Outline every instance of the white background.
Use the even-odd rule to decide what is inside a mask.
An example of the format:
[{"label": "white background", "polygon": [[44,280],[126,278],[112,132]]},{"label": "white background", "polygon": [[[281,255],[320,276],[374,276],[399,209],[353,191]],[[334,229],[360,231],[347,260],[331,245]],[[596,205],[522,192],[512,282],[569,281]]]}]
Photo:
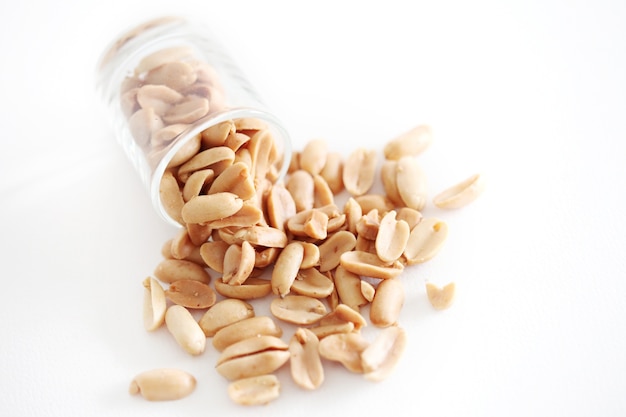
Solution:
[{"label": "white background", "polygon": [[[229,414],[262,416],[343,415],[500,416],[623,416],[626,412],[626,284],[624,198],[626,182],[626,3],[622,1],[518,1],[359,2],[319,1],[307,3],[267,1],[66,1],[4,2],[0,5],[0,119],[0,222],[1,289],[0,316],[0,414],[7,416],[155,416]],[[287,367],[279,372],[283,396],[268,406],[250,409],[235,406],[226,395],[227,382],[213,370],[217,354],[210,349],[195,359],[181,351],[165,330],[148,334],[141,323],[142,281],[159,262],[161,245],[177,231],[160,220],[98,106],[94,90],[94,69],[102,49],[120,32],[149,18],[172,13],[192,16],[210,26],[290,132],[296,149],[317,136],[328,140],[332,149],[345,154],[359,145],[380,148],[387,140],[421,122],[432,125],[435,142],[420,158],[433,194],[478,171],[488,179],[486,192],[474,204],[455,212],[440,212],[429,206],[424,213],[447,220],[451,234],[442,252],[428,264],[408,269],[402,277],[408,296],[399,322],[408,332],[408,348],[393,376],[377,385],[329,364],[324,385],[316,392],[303,392],[291,383]],[[171,403],[150,403],[126,393],[129,382],[141,370],[164,366],[182,367],[197,376],[198,387],[191,397]],[[427,304],[424,282],[457,282],[458,298],[451,309],[438,313]]]}]

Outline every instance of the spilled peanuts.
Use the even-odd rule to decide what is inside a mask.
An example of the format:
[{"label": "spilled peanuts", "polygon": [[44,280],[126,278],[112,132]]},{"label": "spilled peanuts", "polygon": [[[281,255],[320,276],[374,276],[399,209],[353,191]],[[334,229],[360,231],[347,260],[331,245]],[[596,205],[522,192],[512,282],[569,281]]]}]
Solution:
[{"label": "spilled peanuts", "polygon": [[[424,211],[458,208],[473,202],[484,189],[483,177],[476,175],[434,196],[429,207],[428,182],[418,160],[432,142],[432,130],[422,124],[390,140],[381,150],[359,148],[346,156],[332,151],[323,139],[312,140],[300,151],[294,151],[285,179],[276,177],[284,160],[266,123],[252,118],[223,121],[198,134],[189,146],[181,147],[175,163],[166,170],[161,182],[162,205],[181,225],[180,231],[162,247],[163,258],[150,277],[144,279],[144,327],[152,333],[164,325],[182,349],[193,356],[200,356],[208,346],[220,353],[214,367],[224,380],[226,393],[235,404],[247,406],[264,405],[279,399],[282,387],[275,373],[288,366],[292,383],[302,390],[315,391],[326,382],[324,368],[334,361],[367,381],[380,382],[391,376],[407,346],[407,331],[401,326],[403,305],[417,297],[406,294],[404,272],[434,258],[444,247],[449,228],[445,221]],[[155,142],[166,141],[198,113],[206,111],[204,104],[180,97],[189,87],[200,88],[194,78],[200,74],[180,65],[157,71],[167,54],[144,64],[153,82],[160,81],[166,72],[177,71],[184,75],[180,85],[152,84],[135,93],[139,108],[152,108],[163,125],[151,134]],[[131,384],[131,393],[141,393],[147,400],[169,400],[182,398],[195,390],[195,379],[185,372],[165,369],[138,375]],[[454,282],[442,287],[427,282],[424,296],[436,311],[451,308],[455,293]],[[268,315],[257,315],[251,300],[267,301]],[[157,127],[138,125],[139,134],[148,136],[149,130]]]}]

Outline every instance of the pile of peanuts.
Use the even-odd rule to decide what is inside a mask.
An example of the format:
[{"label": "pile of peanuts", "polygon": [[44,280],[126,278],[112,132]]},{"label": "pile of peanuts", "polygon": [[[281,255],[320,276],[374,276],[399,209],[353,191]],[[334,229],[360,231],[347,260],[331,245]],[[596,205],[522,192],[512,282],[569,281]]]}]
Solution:
[{"label": "pile of peanuts", "polygon": [[[421,216],[428,199],[426,182],[417,157],[432,143],[431,128],[419,125],[386,143],[381,150],[360,148],[345,156],[329,150],[325,140],[310,140],[301,151],[294,153],[285,179],[277,176],[282,158],[270,129],[259,119],[228,120],[205,130],[179,151],[161,179],[161,199],[169,215],[184,227],[162,247],[163,260],[157,265],[152,276],[144,279],[143,319],[147,332],[166,327],[181,348],[191,355],[202,355],[209,341],[220,354],[215,370],[229,382],[227,393],[237,405],[264,405],[280,397],[280,382],[275,372],[288,363],[293,382],[304,390],[316,390],[324,381],[324,362],[335,362],[371,381],[381,381],[390,375],[405,350],[406,332],[397,322],[405,299],[402,280],[398,278],[405,268],[429,261],[441,250],[449,231],[443,220]],[[131,382],[130,392],[152,400],[181,399],[196,390],[196,378],[183,370],[164,368],[139,373]],[[446,210],[466,206],[484,190],[483,176],[475,175],[433,197],[433,205]],[[453,282],[441,287],[427,282],[426,293],[434,309],[449,308],[456,290]],[[270,315],[257,315],[249,300],[268,299]],[[365,338],[360,330],[370,324],[379,330],[372,341]],[[296,326],[296,330],[283,341],[283,323]],[[370,192],[379,178],[384,193]],[[337,205],[339,195],[346,197],[345,204]],[[360,313],[368,305],[368,318]]]}]

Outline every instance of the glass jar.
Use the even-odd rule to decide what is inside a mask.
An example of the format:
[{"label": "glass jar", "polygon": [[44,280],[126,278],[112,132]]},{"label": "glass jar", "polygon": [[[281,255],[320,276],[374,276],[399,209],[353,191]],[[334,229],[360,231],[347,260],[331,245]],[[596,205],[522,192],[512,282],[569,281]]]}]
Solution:
[{"label": "glass jar", "polygon": [[[235,155],[255,139],[255,133],[262,129],[270,134],[273,140],[270,168],[263,176],[273,182],[283,177],[288,167],[291,156],[290,137],[280,121],[272,114],[229,55],[224,52],[207,29],[196,23],[180,17],[164,17],[144,23],[125,33],[109,46],[99,60],[96,77],[97,90],[111,119],[116,137],[131,161],[148,191],[155,209],[160,216],[169,223],[180,226],[185,224],[163,195],[163,179],[167,172],[175,173],[192,158],[212,147],[230,147]],[[210,138],[208,132],[219,130],[232,137],[227,140]],[[176,177],[182,193],[188,173],[185,178]],[[210,164],[199,168],[212,169]]]}]

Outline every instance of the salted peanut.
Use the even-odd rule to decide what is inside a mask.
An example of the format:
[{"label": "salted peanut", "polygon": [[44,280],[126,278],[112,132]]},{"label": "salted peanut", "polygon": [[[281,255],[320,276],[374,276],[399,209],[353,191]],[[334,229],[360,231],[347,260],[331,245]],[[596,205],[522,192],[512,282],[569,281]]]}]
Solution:
[{"label": "salted peanut", "polygon": [[154,271],[154,276],[160,281],[164,283],[170,284],[178,280],[187,279],[198,281],[207,284],[209,284],[211,280],[209,273],[201,266],[193,262],[187,260],[171,259],[165,259],[158,264]]},{"label": "salted peanut", "polygon": [[390,201],[396,206],[404,206],[404,203],[398,191],[397,184],[397,170],[398,162],[395,160],[385,160],[382,165],[380,173],[381,181],[385,194]]},{"label": "salted peanut", "polygon": [[223,261],[227,250],[230,245],[226,242],[222,241],[210,241],[201,245],[200,249],[200,253],[202,258],[207,266],[211,269],[219,273],[223,273]]},{"label": "salted peanut", "polygon": [[319,351],[319,340],[315,334],[310,330],[305,328],[298,328],[292,337],[289,343],[290,362],[292,379],[298,386],[304,389],[311,390],[317,389],[324,382],[324,372]]},{"label": "salted peanut", "polygon": [[376,171],[377,155],[376,151],[363,148],[359,148],[352,152],[345,161],[342,176],[345,189],[353,196],[359,196],[368,192],[373,185]]},{"label": "salted peanut", "polygon": [[364,280],[361,280],[360,285],[361,293],[365,299],[369,302],[372,302],[374,298],[376,290],[372,284]]},{"label": "salted peanut", "polygon": [[395,207],[393,203],[385,195],[379,194],[368,194],[364,195],[358,196],[355,199],[362,209],[362,213],[368,213],[374,209],[375,209],[382,215],[394,209]]},{"label": "salted peanut", "polygon": [[263,226],[252,226],[250,227],[246,227],[236,231],[232,236],[239,242],[247,241],[251,244],[256,246],[271,247],[284,248],[288,241],[286,234],[282,231],[273,227]]},{"label": "salted peanut", "polygon": [[312,175],[316,175],[320,173],[326,163],[328,151],[328,146],[325,140],[321,139],[314,139],[307,142],[301,152],[300,159],[300,167]]},{"label": "salted peanut", "polygon": [[344,212],[346,216],[347,228],[348,231],[353,234],[357,234],[357,224],[363,215],[362,209],[360,205],[353,197],[349,197],[347,201],[344,206]]},{"label": "salted peanut", "polygon": [[411,231],[408,224],[402,220],[396,220],[396,212],[392,210],[385,214],[381,220],[375,243],[376,252],[379,258],[383,261],[389,263],[396,261],[401,257],[406,247]]},{"label": "salted peanut", "polygon": [[200,195],[193,198],[184,204],[181,211],[182,220],[186,223],[197,223],[202,224],[221,219],[231,216],[238,212],[243,206],[243,200],[235,194],[227,192],[222,192],[208,195]]},{"label": "salted peanut", "polygon": [[397,214],[396,218],[399,222],[399,220],[404,220],[409,226],[411,230],[422,220],[423,216],[420,212],[414,209],[407,207],[402,207],[397,210]]},{"label": "salted peanut", "polygon": [[166,168],[172,168],[177,167],[187,162],[197,154],[201,147],[201,138],[200,134],[192,136],[188,139],[174,155],[168,164]]},{"label": "salted peanut", "polygon": [[282,183],[278,184],[274,184],[270,189],[266,200],[268,221],[271,226],[280,230],[284,231],[288,220],[296,214],[296,206],[291,194]]},{"label": "salted peanut", "polygon": [[273,293],[282,297],[289,293],[291,286],[297,275],[303,259],[304,249],[300,243],[294,241],[285,246],[277,259],[272,272],[271,283]]},{"label": "salted peanut", "polygon": [[280,320],[290,323],[300,325],[308,325],[316,323],[324,317],[327,313],[326,307],[319,299],[301,295],[286,295],[281,298],[275,298],[270,305],[270,310],[273,315]]},{"label": "salted peanut", "polygon": [[327,214],[322,211],[318,210],[311,210],[310,215],[304,224],[303,230],[306,236],[310,237],[314,239],[322,240],[327,237],[327,231],[329,219]]},{"label": "salted peanut", "polygon": [[160,327],[163,324],[167,307],[165,295],[163,288],[156,279],[148,277],[143,282],[144,289],[143,304],[143,320],[144,328],[148,331],[153,331]]},{"label": "salted peanut", "polygon": [[160,182],[159,193],[162,204],[165,210],[171,218],[183,225],[182,213],[182,209],[185,203],[177,181],[170,170],[164,172]]},{"label": "salted peanut", "polygon": [[233,382],[228,385],[228,394],[232,401],[240,405],[253,406],[260,405],[264,405],[278,398],[280,394],[280,383],[277,377],[272,374],[264,375],[241,379]]},{"label": "salted peanut", "polygon": [[392,263],[386,263],[380,260],[376,254],[359,251],[350,251],[342,254],[340,258],[340,265],[347,270],[358,275],[381,279],[387,279],[396,277],[403,271],[404,267],[400,262],[396,261]]},{"label": "salted peanut", "polygon": [[134,395],[139,394],[148,401],[167,401],[178,400],[188,396],[195,390],[196,384],[196,379],[190,374],[182,370],[170,368],[164,368],[145,371],[135,376],[131,382],[129,388],[129,394]]},{"label": "salted peanut", "polygon": [[220,146],[207,149],[198,153],[188,161],[181,165],[178,171],[178,177],[183,182],[187,181],[187,179],[192,172],[202,169],[212,168],[216,176],[220,175],[227,167],[231,165],[235,157],[235,153],[229,148],[225,146]]},{"label": "salted peanut", "polygon": [[266,123],[262,120],[258,118],[253,118],[250,117],[246,118],[240,118],[233,120],[234,124],[237,131],[255,131],[266,130],[268,127]]},{"label": "salted peanut", "polygon": [[361,361],[365,379],[375,382],[381,381],[389,376],[399,361],[406,347],[406,334],[403,328],[392,326],[384,329],[380,332],[374,340],[361,354]]},{"label": "salted peanut", "polygon": [[344,188],[342,176],[343,176],[343,159],[340,153],[336,152],[329,152],[326,157],[326,162],[320,173],[328,185],[331,190],[335,195],[340,193]]},{"label": "salted peanut", "polygon": [[243,133],[237,132],[231,132],[224,143],[224,145],[230,148],[235,152],[238,150],[248,142],[250,141],[250,136]]},{"label": "salted peanut", "polygon": [[340,322],[336,323],[322,325],[318,325],[310,328],[310,329],[318,338],[320,340],[332,334],[349,333],[354,331],[354,324],[351,322]]},{"label": "salted peanut", "polygon": [[252,305],[242,300],[227,298],[216,303],[208,309],[200,319],[199,324],[206,337],[213,337],[220,329],[242,320],[256,316]]},{"label": "salted peanut", "polygon": [[363,237],[369,240],[376,240],[376,239],[380,225],[381,218],[377,209],[374,209],[364,215],[357,221],[356,230],[358,235]]},{"label": "salted peanut", "polygon": [[330,271],[336,268],[340,263],[340,258],[343,253],[353,250],[356,243],[356,239],[354,235],[347,231],[339,231],[334,234],[319,246],[320,258],[320,266],[319,268],[320,272]]},{"label": "salted peanut", "polygon": [[315,244],[308,242],[301,242],[304,250],[303,255],[303,259],[300,268],[303,270],[319,266],[320,258],[320,254],[319,247]]},{"label": "salted peanut", "polygon": [[228,380],[235,380],[272,373],[281,367],[289,360],[290,354],[288,350],[289,346],[278,337],[267,335],[253,336],[243,339],[228,346],[224,349],[217,361],[216,368],[217,372]]},{"label": "salted peanut", "polygon": [[240,285],[231,285],[219,279],[215,281],[215,289],[217,293],[225,297],[227,297],[244,300],[251,300],[265,297],[272,292],[271,282],[269,280],[253,277],[254,273],[254,269],[249,278]]},{"label": "salted peanut", "polygon": [[315,268],[310,268],[306,269],[300,269],[295,280],[293,282],[290,290],[299,295],[302,295],[320,299],[328,297],[333,292],[334,285],[332,280]]},{"label": "salted peanut", "polygon": [[211,237],[212,233],[212,229],[209,224],[205,224],[187,223],[185,226],[187,230],[190,239],[193,244],[197,246],[201,246],[204,243]]},{"label": "salted peanut", "polygon": [[346,223],[346,215],[344,214],[340,214],[334,217],[329,217],[327,228],[327,232],[329,235],[341,230],[345,230],[347,226]]},{"label": "salted peanut", "polygon": [[335,270],[334,281],[338,296],[342,303],[357,311],[358,311],[361,306],[366,305],[368,301],[361,292],[361,277],[358,275],[348,271],[339,265]]},{"label": "salted peanut", "polygon": [[267,128],[253,133],[247,146],[251,154],[252,163],[251,172],[254,178],[258,179],[265,178],[268,171],[273,161],[273,152],[275,152],[275,142],[271,133]]},{"label": "salted peanut", "polygon": [[193,67],[188,63],[180,61],[173,62],[169,62],[154,68],[147,73],[145,77],[145,83],[150,84],[165,85],[175,90],[182,90],[195,82],[197,78],[197,75]]},{"label": "salted peanut", "polygon": [[334,204],[334,196],[332,191],[324,178],[318,174],[313,175],[314,187],[314,200],[313,207],[320,207],[332,204]]},{"label": "salted peanut", "polygon": [[480,174],[476,174],[441,192],[434,197],[433,202],[438,208],[447,209],[455,209],[463,207],[471,203],[484,191],[485,185],[484,179]]},{"label": "salted peanut", "polygon": [[165,321],[167,329],[171,333],[178,344],[188,353],[192,355],[199,355],[204,352],[206,344],[206,337],[199,325],[188,309],[180,305],[172,305],[166,310]]},{"label": "salted peanut", "polygon": [[213,182],[207,193],[208,194],[212,194],[222,192],[230,192],[237,195],[243,200],[247,200],[252,198],[256,195],[256,191],[253,178],[250,174],[249,167],[243,163],[234,163],[225,169]]},{"label": "salted peanut", "polygon": [[128,125],[132,135],[139,146],[144,146],[149,145],[152,133],[164,127],[163,121],[153,108],[143,108],[134,112],[128,120]]},{"label": "salted peanut", "polygon": [[319,352],[322,358],[340,363],[348,370],[355,373],[363,373],[363,368],[361,359],[361,355],[370,344],[360,333],[349,332],[351,333],[341,333],[329,335],[320,340],[319,347]]},{"label": "salted peanut", "polygon": [[214,229],[231,228],[248,228],[260,223],[263,221],[263,211],[251,200],[245,200],[241,209],[234,214],[225,218],[208,222],[207,225]]},{"label": "salted peanut", "polygon": [[245,241],[240,245],[234,244],[229,246],[225,254],[222,282],[232,285],[240,285],[248,278],[255,266],[255,253],[254,249],[250,243]]},{"label": "salted peanut", "polygon": [[455,283],[449,283],[441,288],[431,282],[426,283],[427,296],[431,304],[435,309],[439,310],[443,310],[448,308],[452,305],[455,295]]},{"label": "salted peanut", "polygon": [[190,200],[194,197],[205,193],[211,185],[215,177],[213,170],[209,169],[202,169],[192,173],[188,178],[184,185],[182,193],[184,202],[186,202]]},{"label": "salted peanut", "polygon": [[224,146],[226,140],[230,134],[235,132],[235,126],[232,120],[228,120],[212,126],[202,131],[201,136],[202,145],[206,148],[210,148]]},{"label": "salted peanut", "polygon": [[190,126],[186,124],[171,124],[153,132],[152,131],[150,142],[152,147],[156,148],[168,145],[171,142],[179,135]]},{"label": "salted peanut", "polygon": [[209,102],[206,98],[194,96],[188,96],[179,102],[171,106],[163,115],[163,121],[168,124],[181,123],[192,123],[205,116],[209,113]]},{"label": "salted peanut", "polygon": [[376,290],[375,295],[370,307],[370,320],[373,325],[377,327],[388,327],[396,324],[405,300],[404,288],[400,280],[394,279],[388,279],[380,282]]},{"label": "salted peanut", "polygon": [[425,173],[424,172],[413,157],[407,156],[401,158],[397,161],[396,178],[398,192],[405,206],[419,211],[423,209],[426,203],[428,194],[428,190]]},{"label": "salted peanut", "polygon": [[314,181],[312,175],[303,169],[300,169],[290,174],[285,185],[286,188],[290,193],[296,205],[296,211],[299,212],[313,208],[314,202]]},{"label": "salted peanut", "polygon": [[142,108],[154,108],[155,113],[161,116],[165,115],[172,106],[183,99],[185,97],[177,91],[164,85],[153,85],[147,84],[139,88],[137,92],[137,101]]},{"label": "salted peanut", "polygon": [[231,324],[217,331],[213,337],[212,342],[213,346],[220,352],[236,342],[253,337],[257,337],[265,335],[270,336],[281,337],[283,332],[281,328],[277,325],[271,317],[265,316],[256,316],[244,319]]},{"label": "salted peanut", "polygon": [[180,259],[184,259],[192,253],[194,246],[189,237],[189,233],[186,228],[181,228],[178,232],[174,238],[169,241],[170,243],[169,258]]},{"label": "salted peanut", "polygon": [[433,258],[441,249],[447,238],[448,232],[448,227],[445,222],[436,218],[424,218],[411,232],[403,255],[408,265],[423,263]]},{"label": "salted peanut", "polygon": [[270,248],[272,247],[261,250],[255,250],[255,268],[264,268],[275,263],[276,260],[281,251],[279,248]]},{"label": "salted peanut", "polygon": [[336,217],[340,214],[335,205],[330,205],[322,207],[303,210],[298,212],[287,220],[286,228],[293,234],[297,236],[306,237],[308,236],[306,228],[307,222],[310,222],[314,212],[319,212],[325,214],[328,218],[328,222]]},{"label": "salted peanut", "polygon": [[142,58],[134,70],[136,76],[146,72],[150,71],[167,63],[178,61],[182,61],[184,59],[193,55],[193,51],[192,48],[181,46],[161,49]]},{"label": "salted peanut", "polygon": [[383,150],[385,158],[391,160],[397,160],[404,156],[417,156],[432,144],[432,131],[429,125],[419,125],[401,134],[387,143]]},{"label": "salted peanut", "polygon": [[360,312],[343,303],[339,303],[334,309],[319,321],[319,325],[323,326],[340,324],[348,322],[352,324],[355,331],[360,331],[363,327],[367,326],[367,322]]},{"label": "salted peanut", "polygon": [[172,283],[165,292],[166,297],[175,304],[180,305],[189,309],[203,309],[212,306],[216,301],[216,295],[214,291],[209,285],[193,280],[180,280]]}]

